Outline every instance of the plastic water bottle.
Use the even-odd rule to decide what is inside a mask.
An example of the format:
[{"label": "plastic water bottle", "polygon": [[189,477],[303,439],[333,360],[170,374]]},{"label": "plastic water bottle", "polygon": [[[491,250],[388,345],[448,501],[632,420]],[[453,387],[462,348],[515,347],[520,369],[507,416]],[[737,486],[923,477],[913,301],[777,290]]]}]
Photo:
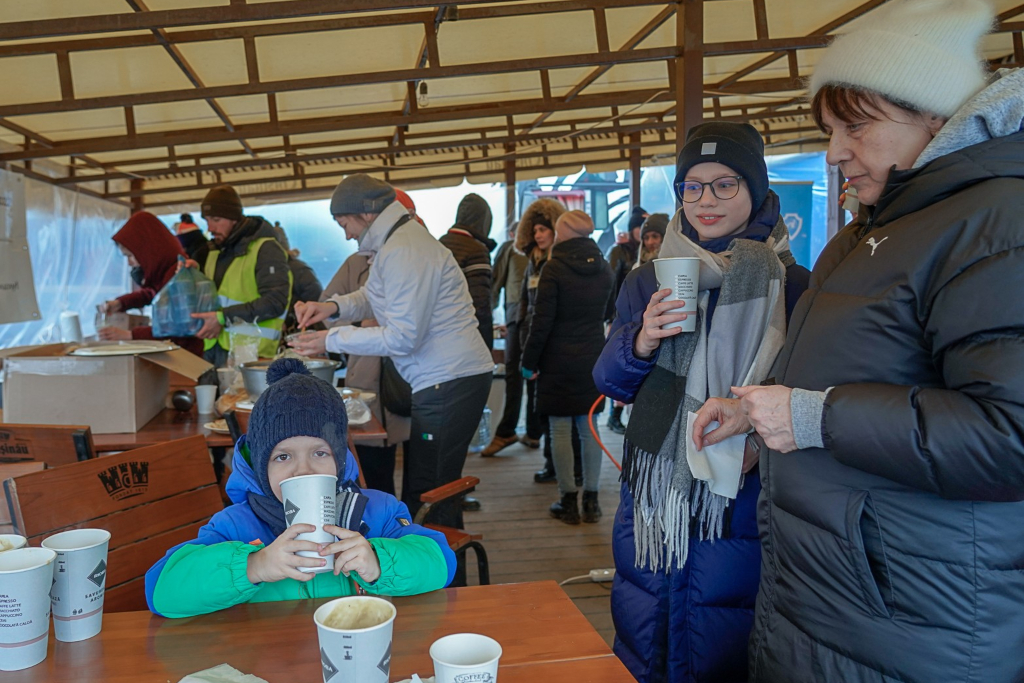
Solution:
[{"label": "plastic water bottle", "polygon": [[479,453],[491,442],[491,418],[492,412],[489,407],[485,406],[483,412],[477,431],[469,447],[469,452],[474,453]]}]

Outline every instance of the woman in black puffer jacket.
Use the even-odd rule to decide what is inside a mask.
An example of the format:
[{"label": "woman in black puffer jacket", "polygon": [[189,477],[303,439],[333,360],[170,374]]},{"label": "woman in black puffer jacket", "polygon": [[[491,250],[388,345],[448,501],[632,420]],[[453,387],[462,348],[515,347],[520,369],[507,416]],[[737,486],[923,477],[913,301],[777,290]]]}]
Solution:
[{"label": "woman in black puffer jacket", "polygon": [[568,524],[578,524],[580,520],[573,466],[571,432],[573,425],[578,429],[582,447],[584,487],[583,521],[595,523],[602,514],[597,499],[602,454],[586,423],[589,410],[600,396],[592,376],[592,370],[604,347],[604,314],[613,283],[612,272],[597,246],[589,237],[595,228],[592,219],[580,210],[561,215],[556,223],[556,237],[549,261],[539,279],[534,312],[523,354],[522,366],[524,376],[537,381],[539,411],[548,416],[554,441],[553,453],[561,500],[552,506],[551,515]]}]

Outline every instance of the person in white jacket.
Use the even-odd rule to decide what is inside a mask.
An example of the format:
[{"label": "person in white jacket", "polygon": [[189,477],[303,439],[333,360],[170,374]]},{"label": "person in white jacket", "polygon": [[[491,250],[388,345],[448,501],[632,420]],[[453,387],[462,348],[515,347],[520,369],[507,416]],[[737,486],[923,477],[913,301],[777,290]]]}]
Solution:
[{"label": "person in white jacket", "polygon": [[[351,323],[374,317],[379,327],[356,327],[348,323],[325,331],[308,333],[292,341],[293,348],[304,355],[319,355],[325,351],[391,358],[399,373],[412,387],[411,434],[402,498],[415,516],[421,493],[460,478],[469,446],[481,418],[492,380],[493,360],[480,335],[467,282],[449,250],[442,245],[396,201],[393,186],[364,174],[347,176],[334,191],[330,211],[349,239],[357,239],[361,250],[375,253],[366,283],[357,291],[322,302],[299,302],[294,306],[298,323],[302,328],[327,319]],[[436,524],[462,527],[461,508],[450,504],[430,520]]]}]

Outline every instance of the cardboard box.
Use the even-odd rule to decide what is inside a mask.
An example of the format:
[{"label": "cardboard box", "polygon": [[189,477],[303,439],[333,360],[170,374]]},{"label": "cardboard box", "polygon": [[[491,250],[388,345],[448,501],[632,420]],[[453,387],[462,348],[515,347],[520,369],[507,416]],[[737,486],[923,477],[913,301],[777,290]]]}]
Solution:
[{"label": "cardboard box", "polygon": [[79,344],[53,344],[26,348],[4,353],[3,420],[10,423],[90,425],[94,434],[136,432],[164,409],[171,372],[195,379],[213,366],[202,359],[180,348],[165,352],[120,356],[88,357],[69,355]]}]

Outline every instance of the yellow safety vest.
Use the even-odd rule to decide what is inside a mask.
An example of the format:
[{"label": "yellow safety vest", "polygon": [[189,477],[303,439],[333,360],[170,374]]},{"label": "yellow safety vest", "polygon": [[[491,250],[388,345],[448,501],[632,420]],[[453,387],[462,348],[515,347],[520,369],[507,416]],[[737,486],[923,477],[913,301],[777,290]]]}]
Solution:
[{"label": "yellow safety vest", "polygon": [[[255,274],[258,254],[264,242],[277,242],[271,238],[260,238],[250,243],[245,254],[234,259],[230,263],[218,288],[219,301],[222,308],[252,301],[260,297]],[[225,320],[225,325],[218,338],[204,340],[204,349],[208,350],[218,343],[224,350],[230,350],[230,333],[260,336],[258,353],[260,357],[272,357],[276,355],[288,307],[291,299],[292,275],[289,269],[288,273],[289,285],[288,302],[283,313],[277,318],[252,323],[232,328],[230,320]],[[215,272],[220,250],[210,250],[205,265],[204,272],[211,280],[215,280]]]}]

